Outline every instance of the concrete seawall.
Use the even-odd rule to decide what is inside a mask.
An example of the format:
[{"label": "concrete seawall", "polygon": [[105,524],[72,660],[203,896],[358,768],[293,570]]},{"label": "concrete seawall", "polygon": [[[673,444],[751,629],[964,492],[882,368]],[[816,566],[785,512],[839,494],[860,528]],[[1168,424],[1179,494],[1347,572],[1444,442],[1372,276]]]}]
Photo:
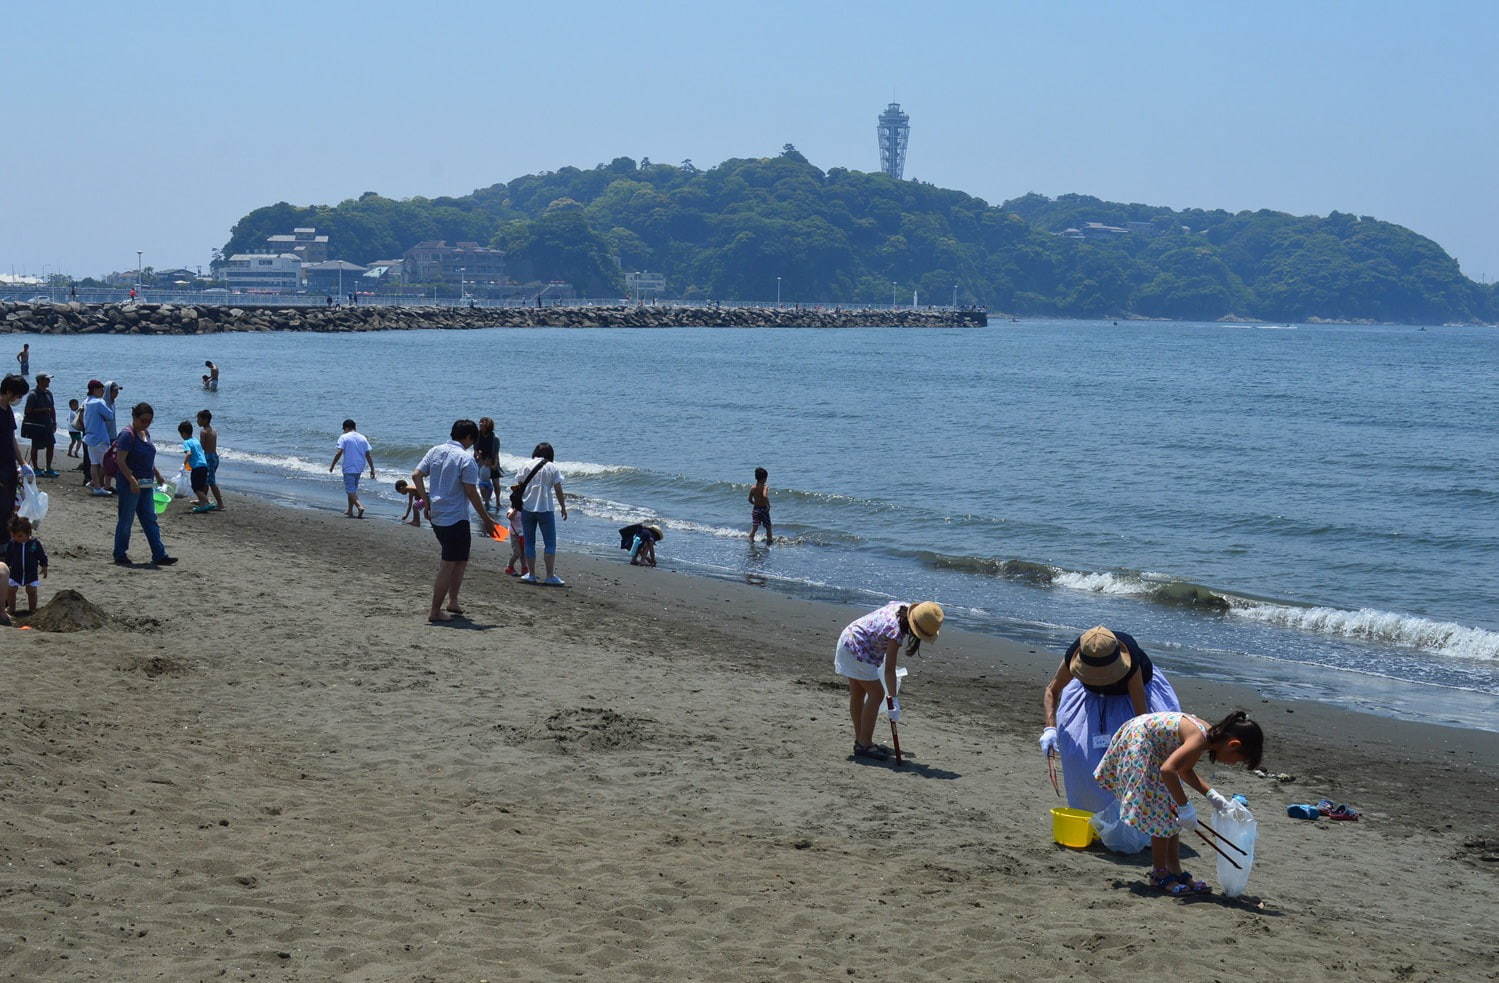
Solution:
[{"label": "concrete seawall", "polygon": [[100,305],[0,302],[0,332],[55,334],[196,334],[245,331],[295,331],[340,332],[418,329],[473,329],[495,327],[663,327],[710,326],[842,328],[867,326],[918,327],[985,326],[986,311],[927,309],[857,310],[651,306],[512,308],[370,307],[263,308],[204,305]]}]

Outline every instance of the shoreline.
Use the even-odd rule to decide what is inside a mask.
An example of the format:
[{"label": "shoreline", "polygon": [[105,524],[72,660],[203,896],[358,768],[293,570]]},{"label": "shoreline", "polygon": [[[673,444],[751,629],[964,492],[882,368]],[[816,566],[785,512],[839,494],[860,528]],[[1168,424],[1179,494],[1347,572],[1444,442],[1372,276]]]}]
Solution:
[{"label": "shoreline", "polygon": [[812,328],[894,327],[924,328],[986,326],[989,314],[981,309],[903,309],[769,308],[638,306],[460,307],[328,306],[283,307],[222,304],[85,304],[74,302],[60,303],[0,302],[0,326],[9,333],[151,335],[195,335],[231,332],[300,331],[330,333],[428,329],[475,329],[505,327],[789,327]]},{"label": "shoreline", "polygon": [[[1205,779],[1247,794],[1261,821],[1259,857],[1246,898],[1179,903],[1142,892],[1145,859],[1054,847],[1045,818],[1053,804],[1038,751],[1040,693],[1060,654],[950,629],[912,668],[901,738],[915,758],[904,770],[849,761],[845,693],[830,666],[835,635],[858,611],[736,584],[562,552],[567,590],[530,589],[499,573],[508,550],[479,541],[464,592],[471,628],[431,628],[422,619],[436,550],[428,530],[288,508],[231,493],[227,512],[191,517],[175,502],[162,527],[177,568],[120,571],[107,563],[114,508],[58,482],[42,535],[55,564],[41,600],[71,587],[123,621],[76,635],[6,632],[0,739],[0,853],[11,901],[0,915],[0,965],[29,980],[266,975],[289,979],[551,978],[606,969],[627,979],[1030,978],[1269,978],[1292,964],[1331,980],[1492,977],[1499,857],[1499,736],[1278,701],[1214,681],[1173,677],[1186,707],[1209,716],[1242,704],[1267,727],[1267,769],[1297,776],[1284,783],[1205,765]],[[1294,822],[1282,807],[1326,796],[1364,810],[1361,823]],[[1186,853],[1189,865],[1213,881],[1209,860]]]}]

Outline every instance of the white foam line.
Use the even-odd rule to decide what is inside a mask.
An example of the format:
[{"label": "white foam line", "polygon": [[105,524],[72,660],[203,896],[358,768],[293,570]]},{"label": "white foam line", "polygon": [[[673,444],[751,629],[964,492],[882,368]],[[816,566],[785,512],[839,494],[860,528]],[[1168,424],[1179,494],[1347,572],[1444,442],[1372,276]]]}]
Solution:
[{"label": "white foam line", "polygon": [[1231,613],[1257,622],[1322,634],[1398,645],[1457,658],[1499,662],[1499,633],[1452,623],[1365,608],[1354,611],[1324,607],[1301,608],[1270,604],[1251,604],[1231,608]]}]

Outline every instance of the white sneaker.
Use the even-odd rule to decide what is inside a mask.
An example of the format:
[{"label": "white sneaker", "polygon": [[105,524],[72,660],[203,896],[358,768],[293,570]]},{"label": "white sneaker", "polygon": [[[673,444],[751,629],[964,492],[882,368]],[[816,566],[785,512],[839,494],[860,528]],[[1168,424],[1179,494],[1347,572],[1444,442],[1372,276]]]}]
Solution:
[{"label": "white sneaker", "polygon": [[547,578],[543,583],[544,585],[551,586],[565,586],[565,582],[560,578],[554,575]]},{"label": "white sneaker", "polygon": [[534,574],[528,573],[518,578],[519,582],[530,584],[537,584],[538,581]]}]

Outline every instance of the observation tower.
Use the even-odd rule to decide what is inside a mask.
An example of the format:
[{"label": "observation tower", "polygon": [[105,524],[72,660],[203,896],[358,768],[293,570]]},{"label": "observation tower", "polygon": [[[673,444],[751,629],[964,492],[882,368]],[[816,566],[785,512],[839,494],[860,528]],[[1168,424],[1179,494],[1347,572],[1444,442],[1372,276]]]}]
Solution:
[{"label": "observation tower", "polygon": [[902,179],[909,136],[909,115],[902,111],[898,103],[892,101],[878,118],[877,132],[879,148],[881,170],[896,180]]}]

